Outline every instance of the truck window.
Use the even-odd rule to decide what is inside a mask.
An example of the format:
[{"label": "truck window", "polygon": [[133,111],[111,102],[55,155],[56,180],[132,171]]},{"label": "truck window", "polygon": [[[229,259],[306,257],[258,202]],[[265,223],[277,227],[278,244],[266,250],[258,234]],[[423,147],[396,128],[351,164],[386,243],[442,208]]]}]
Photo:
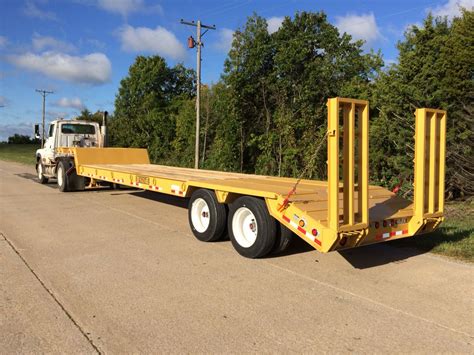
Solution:
[{"label": "truck window", "polygon": [[49,128],[49,133],[48,137],[52,137],[54,133],[54,129],[55,125],[53,124],[51,124]]},{"label": "truck window", "polygon": [[95,134],[95,128],[93,125],[81,124],[63,124],[61,128],[61,132],[64,134]]}]

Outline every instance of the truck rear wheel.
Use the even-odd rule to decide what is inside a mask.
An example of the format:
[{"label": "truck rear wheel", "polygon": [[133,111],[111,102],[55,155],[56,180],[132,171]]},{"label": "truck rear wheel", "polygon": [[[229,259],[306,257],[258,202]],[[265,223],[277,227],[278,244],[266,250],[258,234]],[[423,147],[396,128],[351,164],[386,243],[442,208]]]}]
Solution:
[{"label": "truck rear wheel", "polygon": [[40,162],[38,162],[37,167],[37,173],[38,181],[42,184],[46,184],[48,181],[49,180],[48,177],[44,176],[43,171],[44,173],[44,167],[42,163]]},{"label": "truck rear wheel", "polygon": [[69,190],[69,178],[67,174],[68,167],[65,161],[61,160],[58,164],[57,171],[57,184],[60,192],[68,192]]},{"label": "truck rear wheel", "polygon": [[253,197],[245,196],[237,199],[230,206],[228,222],[228,226],[229,236],[234,247],[239,254],[245,257],[252,258],[258,258],[267,255],[272,249],[275,244],[277,228],[277,221],[271,217],[263,200]]},{"label": "truck rear wheel", "polygon": [[191,229],[194,235],[199,241],[210,242],[219,240],[223,235],[225,231],[227,218],[227,213],[225,205],[218,202],[214,192],[206,189],[199,189],[193,193],[189,202],[188,211],[188,218]]}]

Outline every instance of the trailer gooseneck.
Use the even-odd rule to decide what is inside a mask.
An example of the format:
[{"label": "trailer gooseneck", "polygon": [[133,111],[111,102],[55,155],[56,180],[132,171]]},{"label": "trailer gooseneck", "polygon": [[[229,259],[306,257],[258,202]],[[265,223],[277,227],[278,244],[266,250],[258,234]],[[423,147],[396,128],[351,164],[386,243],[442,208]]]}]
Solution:
[{"label": "trailer gooseneck", "polygon": [[368,141],[369,106],[367,101],[343,98],[330,98],[328,102],[327,162],[328,181],[301,180],[295,192],[288,197],[288,192],[295,186],[296,179],[162,166],[151,164],[146,150],[130,148],[59,148],[62,152],[73,157],[74,174],[63,171],[61,191],[67,191],[69,186],[85,186],[68,180],[74,178],[118,184],[190,199],[188,212],[190,225],[194,235],[201,241],[216,241],[227,231],[234,247],[243,256],[253,258],[264,256],[271,252],[285,249],[292,235],[296,234],[320,252],[326,252],[376,243],[433,231],[443,221],[446,111],[424,108],[416,109],[414,202],[401,197],[382,187],[369,185]]}]

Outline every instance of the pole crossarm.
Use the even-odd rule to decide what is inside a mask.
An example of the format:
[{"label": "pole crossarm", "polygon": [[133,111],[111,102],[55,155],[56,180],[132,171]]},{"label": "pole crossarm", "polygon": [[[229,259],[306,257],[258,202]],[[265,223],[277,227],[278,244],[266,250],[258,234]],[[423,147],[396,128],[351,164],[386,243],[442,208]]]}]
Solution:
[{"label": "pole crossarm", "polygon": [[[182,18],[180,22],[180,23],[186,25],[188,25],[196,27],[199,25],[194,21],[188,22],[190,21],[184,21]],[[216,28],[216,26],[214,25],[208,25],[200,24],[201,28],[203,28],[215,30]],[[200,22],[199,20],[198,22]]]}]

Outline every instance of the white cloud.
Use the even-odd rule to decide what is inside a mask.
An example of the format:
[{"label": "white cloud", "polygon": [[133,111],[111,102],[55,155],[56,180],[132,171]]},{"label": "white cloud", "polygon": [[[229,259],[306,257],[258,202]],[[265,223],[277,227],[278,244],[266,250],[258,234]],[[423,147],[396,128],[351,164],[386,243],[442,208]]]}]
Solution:
[{"label": "white cloud", "polygon": [[0,106],[7,106],[9,104],[9,100],[3,96],[0,96]]},{"label": "white cloud", "polygon": [[225,53],[228,53],[232,46],[234,31],[230,29],[227,28],[223,28],[218,31],[218,40],[214,45],[215,48]]},{"label": "white cloud", "polygon": [[50,77],[76,83],[97,84],[101,84],[109,81],[111,76],[111,64],[107,56],[101,53],[94,53],[82,56],[73,56],[66,54],[55,52],[45,52],[41,54],[26,53],[19,55],[13,55],[8,57],[9,61],[18,67],[43,74]]},{"label": "white cloud", "polygon": [[446,16],[450,19],[460,16],[460,7],[465,8],[471,11],[474,9],[474,0],[448,0],[448,2],[443,5],[438,6],[434,8],[429,9],[433,14],[435,16]]},{"label": "white cloud", "polygon": [[55,38],[47,36],[42,36],[38,33],[34,33],[32,40],[33,48],[38,51],[41,51],[46,49],[58,51],[63,52],[72,52],[76,51],[76,47],[69,43],[55,39]]},{"label": "white cloud", "polygon": [[159,5],[150,6],[146,6],[143,0],[98,0],[98,6],[107,11],[120,14],[125,17],[134,12],[142,12],[146,11],[148,13],[162,13],[162,7]]},{"label": "white cloud", "polygon": [[9,137],[14,135],[15,134],[26,135],[31,137],[33,134],[34,128],[34,124],[32,123],[20,122],[22,123],[12,123],[0,124],[0,141],[7,141]]},{"label": "white cloud", "polygon": [[360,15],[353,14],[349,14],[345,16],[336,16],[336,25],[342,34],[345,32],[351,35],[353,39],[358,40],[363,39],[367,44],[371,44],[379,39],[383,38],[376,23],[375,17],[373,13],[368,14],[364,14]]},{"label": "white cloud", "polygon": [[175,59],[183,59],[186,54],[184,47],[178,40],[173,33],[160,26],[158,26],[154,29],[143,27],[133,27],[128,25],[119,30],[119,34],[121,41],[121,46],[122,50],[130,52],[145,52],[156,53],[163,56]]},{"label": "white cloud", "polygon": [[268,19],[267,18],[268,32],[270,34],[271,34],[277,31],[281,26],[283,22],[284,18],[285,17],[272,17]]},{"label": "white cloud", "polygon": [[68,98],[64,97],[54,103],[55,106],[59,107],[68,108],[72,108],[76,109],[81,110],[85,107],[80,98],[76,97],[72,98]]},{"label": "white cloud", "polygon": [[5,47],[8,42],[7,38],[4,36],[0,36],[0,48],[1,48]]},{"label": "white cloud", "polygon": [[27,16],[33,18],[37,18],[43,20],[50,20],[57,21],[58,19],[55,13],[50,11],[41,10],[33,0],[30,0],[26,1],[25,6],[23,9],[23,13]]}]

